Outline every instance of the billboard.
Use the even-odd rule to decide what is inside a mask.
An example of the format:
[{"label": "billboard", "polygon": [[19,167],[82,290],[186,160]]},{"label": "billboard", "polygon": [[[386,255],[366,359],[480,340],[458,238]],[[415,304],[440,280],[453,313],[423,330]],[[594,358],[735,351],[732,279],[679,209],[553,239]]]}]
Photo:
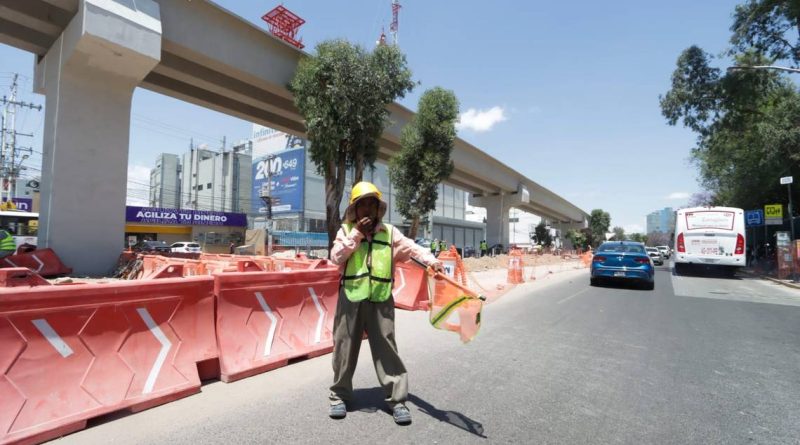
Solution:
[{"label": "billboard", "polygon": [[[305,175],[305,148],[300,148],[287,149],[256,157],[254,152],[252,173],[253,177],[251,194],[252,212],[260,214],[266,214],[266,209],[261,198],[262,194],[269,194],[272,198],[272,214],[299,212],[303,210],[303,191]],[[267,181],[271,176],[271,184]]]},{"label": "billboard", "polygon": [[159,208],[151,207],[126,206],[126,222],[154,224],[169,225],[197,225],[218,226],[247,227],[246,215],[242,213],[238,213],[184,209]]},{"label": "billboard", "polygon": [[[33,212],[33,207],[32,203],[33,203],[32,199],[28,198],[17,198],[15,197],[10,199],[15,205],[17,210],[28,212]],[[3,198],[1,202],[6,202],[8,198]]]}]

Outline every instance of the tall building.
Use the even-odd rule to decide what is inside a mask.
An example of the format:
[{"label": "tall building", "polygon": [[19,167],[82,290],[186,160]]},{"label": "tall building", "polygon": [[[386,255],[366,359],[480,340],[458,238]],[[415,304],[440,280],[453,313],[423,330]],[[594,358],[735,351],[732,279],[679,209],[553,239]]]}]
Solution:
[{"label": "tall building", "polygon": [[179,158],[176,154],[162,153],[156,158],[156,166],[150,172],[150,189],[149,204],[152,207],[167,208],[180,208],[181,204],[181,184],[180,179],[181,167]]},{"label": "tall building", "polygon": [[664,233],[670,233],[674,230],[675,222],[675,212],[672,208],[668,207],[661,210],[654,211],[647,215],[647,233],[661,232]]},{"label": "tall building", "polygon": [[[253,166],[252,177],[251,214],[255,227],[263,227],[266,223],[266,209],[260,196],[269,192],[273,201],[272,210],[275,229],[281,231],[325,232],[326,228],[326,202],[323,176],[319,175],[307,149],[308,142],[300,138],[254,124],[252,142]],[[445,239],[459,247],[467,245],[477,247],[485,232],[485,223],[466,220],[466,191],[442,183],[439,189],[437,204],[430,217],[430,224],[419,228],[418,237]],[[373,182],[382,192],[382,198],[387,204],[387,211],[383,220],[402,229],[409,226],[397,210],[395,203],[395,190],[389,179],[388,166],[382,162],[376,162],[374,170],[366,169],[363,174],[363,180]],[[348,172],[340,209],[342,216],[347,206],[352,185],[352,170]]]},{"label": "tall building", "polygon": [[246,212],[251,208],[250,193],[252,178],[250,174],[252,161],[249,144],[245,143],[234,147],[232,151],[220,152],[208,149],[205,145],[192,148],[182,156],[182,165],[180,205],[175,208],[231,212]]}]

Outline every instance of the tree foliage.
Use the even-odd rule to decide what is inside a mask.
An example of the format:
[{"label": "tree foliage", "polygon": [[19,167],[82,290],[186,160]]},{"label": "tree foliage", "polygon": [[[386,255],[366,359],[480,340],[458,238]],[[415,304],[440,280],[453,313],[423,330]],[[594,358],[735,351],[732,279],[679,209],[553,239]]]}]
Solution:
[{"label": "tree foliage", "polygon": [[535,234],[536,238],[536,242],[544,247],[549,247],[552,245],[553,241],[550,231],[544,220],[542,220],[534,229]]},{"label": "tree foliage", "polygon": [[437,87],[423,93],[420,99],[417,114],[410,123],[403,128],[401,136],[401,151],[391,160],[389,168],[391,179],[396,191],[395,204],[399,213],[411,222],[409,237],[415,238],[420,221],[426,217],[429,212],[435,209],[439,184],[450,176],[454,168],[451,157],[456,136],[455,124],[458,119],[459,109],[458,100],[452,91]]},{"label": "tree foliage", "polygon": [[396,46],[380,45],[370,52],[344,40],[328,40],[317,45],[313,54],[301,60],[289,87],[294,96],[295,103],[305,121],[310,148],[310,157],[325,180],[327,226],[330,246],[341,223],[339,208],[343,194],[347,169],[353,169],[355,183],[362,179],[364,168],[373,166],[378,154],[378,140],[388,122],[389,113],[385,107],[410,91],[414,85],[405,57]]},{"label": "tree foliage", "polygon": [[[785,191],[777,180],[782,176],[800,176],[800,95],[795,84],[783,73],[765,70],[722,70],[712,66],[713,58],[697,46],[690,46],[679,56],[672,78],[672,87],[660,100],[662,112],[670,125],[682,124],[698,134],[697,145],[692,149],[691,159],[698,169],[700,183],[706,191],[702,196],[693,197],[693,204],[724,205],[746,208],[757,208],[767,203],[785,201]],[[798,13],[800,6],[796,1],[751,0],[735,8],[731,54],[738,66],[771,65],[777,60],[795,64],[799,62],[800,24]],[[800,193],[795,189],[795,200]]]},{"label": "tree foliage", "polygon": [[589,231],[590,237],[589,241],[592,246],[596,247],[600,244],[605,241],[605,236],[609,229],[611,218],[609,213],[604,211],[601,209],[595,209],[591,211],[589,218]]},{"label": "tree foliage", "polygon": [[588,245],[588,241],[587,237],[583,231],[579,230],[572,229],[566,233],[565,238],[569,240],[574,248],[585,249]]},{"label": "tree foliage", "polygon": [[646,244],[648,241],[648,239],[647,235],[640,233],[633,233],[629,235],[629,239],[632,241],[644,243]]},{"label": "tree foliage", "polygon": [[611,230],[614,234],[614,235],[612,239],[618,241],[622,241],[626,240],[625,230],[622,227],[616,226]]}]

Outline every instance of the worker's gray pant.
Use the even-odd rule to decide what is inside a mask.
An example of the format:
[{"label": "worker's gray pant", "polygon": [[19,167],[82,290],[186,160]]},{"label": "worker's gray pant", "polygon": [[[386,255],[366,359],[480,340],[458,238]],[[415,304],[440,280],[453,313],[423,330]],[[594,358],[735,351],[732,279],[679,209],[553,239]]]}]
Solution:
[{"label": "worker's gray pant", "polygon": [[394,317],[394,302],[392,298],[385,302],[379,303],[364,301],[355,303],[348,300],[341,287],[334,322],[333,334],[334,342],[333,359],[334,383],[330,388],[331,392],[329,397],[331,404],[351,401],[353,397],[352,379],[356,366],[364,330],[366,330],[376,372],[379,381],[385,392],[385,399],[391,408],[406,401],[408,393],[408,379],[406,369],[399,356],[395,340]]}]

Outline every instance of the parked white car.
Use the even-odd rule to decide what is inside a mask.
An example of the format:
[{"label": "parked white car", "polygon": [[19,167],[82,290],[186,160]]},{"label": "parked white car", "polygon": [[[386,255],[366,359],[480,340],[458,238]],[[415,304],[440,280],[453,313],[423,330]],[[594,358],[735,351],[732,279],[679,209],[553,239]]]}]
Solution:
[{"label": "parked white car", "polygon": [[186,253],[201,253],[201,247],[198,243],[190,242],[175,242],[170,247],[171,252]]},{"label": "parked white car", "polygon": [[669,259],[671,255],[671,251],[669,247],[667,246],[656,246],[657,249],[661,252],[664,257],[664,258]]}]

